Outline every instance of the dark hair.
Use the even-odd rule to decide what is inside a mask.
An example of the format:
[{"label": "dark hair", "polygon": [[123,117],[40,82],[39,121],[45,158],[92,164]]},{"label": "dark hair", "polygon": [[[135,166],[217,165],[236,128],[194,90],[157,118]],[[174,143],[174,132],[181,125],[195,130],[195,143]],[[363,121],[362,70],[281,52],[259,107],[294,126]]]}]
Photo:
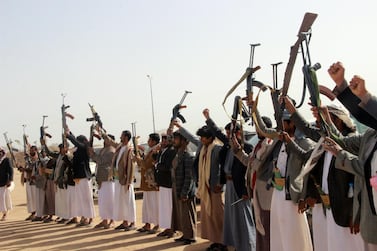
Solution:
[{"label": "dark hair", "polygon": [[174,139],[176,137],[178,137],[182,140],[187,141],[187,140],[180,132],[176,131],[172,133],[174,134],[173,135]]},{"label": "dark hair", "polygon": [[262,116],[261,118],[263,121],[267,128],[271,128],[272,126],[272,122],[270,118],[266,116]]},{"label": "dark hair", "polygon": [[115,139],[114,135],[109,134],[107,135],[110,139],[115,140]]},{"label": "dark hair", "polygon": [[65,147],[69,147],[69,143],[67,142],[66,141],[66,145],[62,143],[58,145],[59,149],[61,149]]},{"label": "dark hair", "polygon": [[155,133],[151,133],[150,135],[149,133],[149,138],[154,141],[158,143],[160,142],[160,138],[159,134]]},{"label": "dark hair", "polygon": [[77,138],[78,141],[82,143],[86,143],[84,144],[88,143],[88,139],[83,135],[79,135]]},{"label": "dark hair", "polygon": [[129,141],[131,138],[131,132],[127,130],[124,130],[122,133],[122,135],[126,136],[128,139]]},{"label": "dark hair", "polygon": [[210,138],[214,138],[215,137],[214,133],[210,130],[208,126],[207,127],[206,125],[198,129],[199,130],[195,133],[199,136],[202,137]]}]

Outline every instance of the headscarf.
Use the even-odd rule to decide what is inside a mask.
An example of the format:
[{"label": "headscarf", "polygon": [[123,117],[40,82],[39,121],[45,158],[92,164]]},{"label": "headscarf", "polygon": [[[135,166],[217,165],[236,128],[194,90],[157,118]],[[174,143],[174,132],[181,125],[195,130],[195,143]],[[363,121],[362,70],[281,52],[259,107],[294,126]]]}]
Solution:
[{"label": "headscarf", "polygon": [[338,106],[332,104],[327,106],[328,108],[329,113],[330,113],[339,118],[350,130],[355,131],[355,126],[346,110]]}]

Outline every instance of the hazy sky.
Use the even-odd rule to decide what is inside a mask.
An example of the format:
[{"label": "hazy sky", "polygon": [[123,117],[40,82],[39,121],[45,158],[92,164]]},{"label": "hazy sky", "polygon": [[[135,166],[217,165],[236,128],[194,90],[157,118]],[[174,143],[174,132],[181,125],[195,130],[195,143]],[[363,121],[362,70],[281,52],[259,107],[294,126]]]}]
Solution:
[{"label": "hazy sky", "polygon": [[[205,122],[201,111],[208,106],[214,119],[221,127],[230,121],[221,105],[226,93],[245,71],[249,61],[250,43],[262,43],[255,51],[254,65],[259,65],[263,68],[255,74],[257,80],[272,86],[272,63],[283,62],[279,69],[279,86],[281,86],[290,48],[296,40],[296,36],[305,12],[313,12],[319,15],[314,24],[310,48],[313,63],[320,62],[323,68],[317,72],[320,83],[332,88],[334,84],[327,74],[327,69],[333,62],[342,61],[346,68],[346,76],[348,80],[355,74],[362,75],[367,81],[367,87],[372,93],[377,94],[377,84],[375,69],[377,56],[375,26],[377,19],[375,1],[317,1],[290,0],[281,1],[221,0],[192,0],[188,1],[170,0],[63,0],[0,0],[0,56],[1,114],[0,133],[8,132],[8,136],[14,140],[22,140],[22,124],[27,124],[26,131],[31,142],[38,140],[43,115],[47,115],[48,132],[54,136],[49,143],[60,143],[62,92],[67,94],[65,101],[70,107],[68,111],[76,117],[69,125],[74,134],[89,134],[89,124],[85,119],[90,116],[88,102],[94,105],[100,115],[107,130],[118,138],[123,129],[131,130],[131,122],[137,121],[137,132],[143,142],[153,130],[150,89],[148,74],[152,77],[152,86],[156,130],[162,130],[168,126],[172,108],[181,98],[185,90],[192,91],[184,103],[188,106],[182,112],[187,121],[185,126],[194,132]],[[302,87],[301,58],[299,54],[289,94],[296,99],[300,98]],[[271,102],[268,94],[262,94],[259,108],[263,113],[272,116]],[[244,95],[246,84],[242,84],[228,100],[227,108],[231,112],[234,95]],[[0,145],[5,145],[4,138],[0,137]]]}]

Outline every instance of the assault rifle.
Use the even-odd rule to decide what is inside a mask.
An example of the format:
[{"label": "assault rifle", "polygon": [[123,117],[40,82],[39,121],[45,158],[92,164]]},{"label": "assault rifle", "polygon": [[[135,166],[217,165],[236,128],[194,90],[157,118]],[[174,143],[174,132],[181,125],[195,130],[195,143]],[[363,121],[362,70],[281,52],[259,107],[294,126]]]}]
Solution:
[{"label": "assault rifle", "polygon": [[[246,79],[246,96],[244,99],[248,100],[249,105],[253,100],[253,87],[257,87],[263,91],[264,91],[268,88],[264,84],[256,80],[255,79],[253,74],[260,69],[260,65],[254,68],[253,65],[254,57],[254,53],[255,47],[260,46],[259,42],[258,44],[250,44],[251,48],[249,63],[249,65],[245,72],[237,82],[231,88],[226,95],[222,104],[226,112],[225,103],[227,99],[240,84]],[[231,117],[232,125],[235,125],[239,113],[244,119],[246,123],[251,117],[252,119],[251,112],[251,107],[247,108],[242,102],[242,99],[236,95],[233,107],[233,112]],[[251,125],[253,122],[251,119]]]},{"label": "assault rifle", "polygon": [[[45,126],[45,118],[49,117],[47,115],[43,115],[42,126],[41,124],[40,131],[40,140],[44,142],[45,142],[46,137],[51,138],[52,136],[48,133],[45,131],[48,127],[49,126]],[[45,150],[45,144],[42,145],[42,150]]]},{"label": "assault rifle", "polygon": [[74,116],[66,112],[66,110],[71,106],[64,104],[64,100],[66,96],[66,94],[61,94],[63,100],[61,108],[62,120],[62,142],[64,146],[68,146],[68,142],[66,137],[65,132],[68,127],[67,126],[66,117],[69,117],[70,119],[74,119]]},{"label": "assault rifle", "polygon": [[99,115],[94,108],[94,106],[89,103],[88,104],[91,110],[92,116],[91,118],[87,118],[86,121],[89,122],[93,121],[97,123],[96,124],[105,132],[107,131],[103,128],[103,124]]},{"label": "assault rifle", "polygon": [[282,64],[282,62],[280,62],[272,64],[273,70],[273,88],[271,91],[271,97],[274,109],[274,114],[275,120],[277,124],[277,129],[281,131],[283,130],[283,125],[281,115],[282,117],[283,106],[280,105],[279,101],[280,89],[279,91],[278,86],[277,69],[278,65]]},{"label": "assault rifle", "polygon": [[16,167],[18,163],[17,162],[13,151],[12,142],[7,136],[7,132],[6,132],[4,133],[3,133],[5,141],[6,141],[7,147],[9,151],[13,165],[14,166]]},{"label": "assault rifle", "polygon": [[305,13],[301,26],[298,33],[298,38],[294,45],[291,48],[290,53],[290,57],[287,64],[285,73],[284,78],[282,91],[281,95],[286,96],[287,94],[291,79],[298,52],[302,42],[305,38],[302,34],[307,32],[311,30],[311,27],[316,19],[318,15],[313,13]]},{"label": "assault rifle", "polygon": [[183,105],[183,103],[187,95],[193,92],[189,91],[185,90],[185,91],[179,103],[175,105],[172,111],[172,116],[170,122],[168,131],[172,132],[174,127],[173,123],[176,118],[178,118],[184,123],[186,122],[185,118],[181,115],[180,110],[180,109],[188,107],[185,105]]},{"label": "assault rifle", "polygon": [[92,122],[92,124],[90,127],[90,135],[89,142],[90,146],[93,146],[93,142],[94,138],[95,137],[100,140],[101,138],[100,136],[95,133],[95,129],[103,130],[106,134],[106,130],[103,127],[102,121],[101,121],[100,117],[94,108],[94,106],[89,103],[88,104],[91,110],[92,116],[92,117],[86,119],[87,122]]},{"label": "assault rifle", "polygon": [[140,158],[140,153],[138,149],[138,138],[136,132],[136,122],[132,122],[134,123],[131,123],[132,127],[132,142],[134,150],[134,153],[137,158]]},{"label": "assault rifle", "polygon": [[[316,71],[322,67],[319,63],[312,65],[311,59],[309,51],[309,42],[311,35],[310,31],[306,33],[303,33],[304,39],[301,44],[303,61],[304,63],[302,69],[304,77],[304,86],[307,87],[309,92],[311,105],[318,108],[321,106],[321,102],[320,95],[321,93],[327,96],[330,100],[334,100],[334,96],[328,88],[319,85],[317,78]],[[324,135],[330,136],[331,133],[329,132],[327,123],[326,123],[321,110],[318,109],[320,121],[320,125],[321,133]],[[340,145],[344,145],[338,139],[335,135],[331,135]],[[304,94],[302,98],[304,100]]]},{"label": "assault rifle", "polygon": [[[302,42],[307,38],[302,34],[308,33],[311,29],[311,27],[316,19],[318,15],[314,13],[305,13],[304,17],[298,32],[298,37],[295,43],[290,50],[290,56],[286,68],[283,82],[283,86],[279,95],[283,97],[287,95],[294,67],[299,49],[302,45]],[[278,105],[274,101],[275,114],[275,118],[279,126],[278,129],[282,130],[282,113],[284,109],[284,102],[278,109]],[[303,97],[305,93],[305,87],[303,90]]]},{"label": "assault rifle", "polygon": [[23,148],[24,154],[25,164],[29,164],[31,162],[29,153],[30,147],[30,145],[28,141],[28,137],[25,132],[26,125],[24,124],[22,125],[23,129]]},{"label": "assault rifle", "polygon": [[[246,92],[246,97],[249,103],[253,101],[253,83],[255,80],[253,74],[257,69],[255,71],[251,71],[251,74],[247,76],[247,80],[246,81],[247,85]],[[254,53],[255,47],[260,46],[260,43],[256,44],[250,44],[251,48],[249,63],[249,65],[248,69],[253,69]],[[251,110],[249,107],[249,114],[251,114]],[[260,68],[261,67],[257,68],[260,69]]]}]

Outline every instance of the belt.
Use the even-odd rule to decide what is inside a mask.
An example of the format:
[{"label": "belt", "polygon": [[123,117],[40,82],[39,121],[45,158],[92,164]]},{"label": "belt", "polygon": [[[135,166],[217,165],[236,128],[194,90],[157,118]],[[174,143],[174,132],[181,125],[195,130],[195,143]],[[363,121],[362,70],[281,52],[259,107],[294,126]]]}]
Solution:
[{"label": "belt", "polygon": [[226,175],[226,180],[233,180],[232,175]]}]

